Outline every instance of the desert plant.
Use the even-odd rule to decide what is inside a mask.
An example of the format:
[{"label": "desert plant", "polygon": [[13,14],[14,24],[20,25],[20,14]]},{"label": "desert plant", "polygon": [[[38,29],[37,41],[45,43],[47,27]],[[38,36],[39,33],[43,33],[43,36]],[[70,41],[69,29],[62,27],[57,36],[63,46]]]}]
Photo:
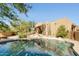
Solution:
[{"label": "desert plant", "polygon": [[56,36],[58,37],[62,37],[63,38],[67,37],[68,32],[65,27],[66,26],[63,25],[59,26],[59,28],[57,30]]}]

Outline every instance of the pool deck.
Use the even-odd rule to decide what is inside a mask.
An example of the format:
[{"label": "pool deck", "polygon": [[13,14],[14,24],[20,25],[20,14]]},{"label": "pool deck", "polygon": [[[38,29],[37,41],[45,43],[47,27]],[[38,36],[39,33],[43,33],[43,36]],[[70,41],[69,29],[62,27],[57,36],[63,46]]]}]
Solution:
[{"label": "pool deck", "polygon": [[75,51],[75,53],[76,51],[79,56],[79,41],[71,40],[67,40],[65,41],[70,42],[74,44],[73,48]]}]

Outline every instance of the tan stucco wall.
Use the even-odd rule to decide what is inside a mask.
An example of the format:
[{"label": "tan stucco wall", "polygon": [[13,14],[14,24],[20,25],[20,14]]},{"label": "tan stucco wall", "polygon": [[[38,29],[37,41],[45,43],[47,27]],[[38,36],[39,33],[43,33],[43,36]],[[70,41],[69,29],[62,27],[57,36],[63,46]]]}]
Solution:
[{"label": "tan stucco wall", "polygon": [[[53,23],[51,23],[51,32],[52,32],[52,35],[54,33],[54,37],[56,35],[56,33],[59,26],[61,26],[61,25],[65,25],[66,28],[69,31],[71,30],[71,25],[72,25],[72,22],[70,22],[69,20],[66,19],[59,19],[59,20]],[[54,27],[54,28],[53,28]],[[53,29],[53,30],[52,30]]]},{"label": "tan stucco wall", "polygon": [[73,23],[66,18],[62,18],[64,19],[59,19],[55,21],[51,22],[45,23],[46,26],[45,31],[46,35],[56,36],[56,33],[59,26],[64,25],[65,25],[66,29],[69,31],[71,31],[71,26]]},{"label": "tan stucco wall", "polygon": [[[49,36],[55,37],[57,32],[57,30],[59,27],[59,26],[63,25],[67,28],[65,29],[68,30],[69,34],[68,32],[68,37],[71,38],[71,28],[72,24],[75,25],[74,23],[67,18],[61,18],[63,19],[59,19],[51,22],[40,23],[46,26],[45,27],[44,29],[43,27],[43,33],[42,34]],[[41,26],[43,25],[38,25]],[[38,27],[37,25],[36,27]],[[78,26],[78,28],[79,28],[79,27]]]},{"label": "tan stucco wall", "polygon": [[79,42],[79,31],[75,31],[75,40],[78,40]]}]

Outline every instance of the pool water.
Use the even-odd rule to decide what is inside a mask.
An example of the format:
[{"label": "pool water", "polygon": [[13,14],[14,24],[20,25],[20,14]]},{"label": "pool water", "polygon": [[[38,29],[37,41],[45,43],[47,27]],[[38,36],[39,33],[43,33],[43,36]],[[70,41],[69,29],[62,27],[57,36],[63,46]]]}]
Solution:
[{"label": "pool water", "polygon": [[0,56],[47,56],[56,55],[53,51],[49,51],[45,50],[40,47],[39,47],[33,42],[19,41],[15,41],[13,42],[9,42],[4,44],[0,44]]},{"label": "pool water", "polygon": [[[0,56],[55,56],[60,55],[62,54],[58,54],[58,52],[61,53],[63,52],[59,51],[62,50],[64,49],[62,49],[63,47],[64,46],[59,46],[60,49],[60,50],[59,50],[59,49],[55,51],[48,49],[46,49],[46,46],[45,48],[41,42],[41,46],[36,43],[37,42],[31,41],[14,41],[12,42],[8,42],[1,44],[0,45]],[[75,55],[73,54],[69,54],[68,50],[67,53],[67,54],[66,53],[62,55],[66,55],[68,54],[69,55]],[[54,47],[54,45],[51,46]],[[67,51],[67,48],[66,49]]]}]

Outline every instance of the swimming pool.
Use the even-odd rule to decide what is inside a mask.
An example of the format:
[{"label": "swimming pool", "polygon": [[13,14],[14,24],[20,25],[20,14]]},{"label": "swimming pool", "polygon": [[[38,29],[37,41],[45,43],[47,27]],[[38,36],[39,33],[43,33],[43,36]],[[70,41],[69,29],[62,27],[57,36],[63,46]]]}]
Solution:
[{"label": "swimming pool", "polygon": [[32,40],[18,40],[10,41],[2,43],[0,43],[0,56],[74,56],[74,54],[71,48],[71,44],[65,42],[61,42],[53,40],[54,41],[49,40],[45,40],[41,39],[37,40],[39,39],[34,39]]}]

